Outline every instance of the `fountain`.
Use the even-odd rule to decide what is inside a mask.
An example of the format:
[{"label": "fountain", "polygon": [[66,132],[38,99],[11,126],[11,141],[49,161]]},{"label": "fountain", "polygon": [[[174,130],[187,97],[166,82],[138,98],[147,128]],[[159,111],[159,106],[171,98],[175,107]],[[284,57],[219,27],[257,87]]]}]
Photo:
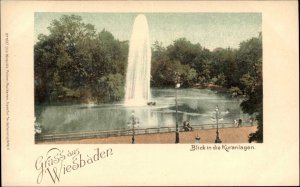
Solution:
[{"label": "fountain", "polygon": [[127,69],[125,91],[125,106],[138,106],[145,105],[149,102],[151,98],[150,87],[150,81],[151,59],[151,51],[149,39],[149,34],[147,20],[144,15],[138,15],[135,20],[130,41],[129,49],[128,64]]}]

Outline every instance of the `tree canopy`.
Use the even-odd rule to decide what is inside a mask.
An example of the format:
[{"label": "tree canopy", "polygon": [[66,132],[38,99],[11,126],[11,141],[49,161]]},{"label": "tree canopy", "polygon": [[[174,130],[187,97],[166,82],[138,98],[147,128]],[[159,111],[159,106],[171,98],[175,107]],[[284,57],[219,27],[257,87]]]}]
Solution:
[{"label": "tree canopy", "polygon": [[122,99],[124,93],[123,88],[125,71],[124,73],[128,52],[128,42],[121,42],[115,39],[111,33],[105,30],[97,33],[93,25],[83,23],[81,17],[73,15],[71,16],[63,16],[58,20],[53,20],[49,28],[50,33],[48,36],[44,35],[39,35],[39,40],[35,45],[34,51],[35,65],[35,91],[37,103],[50,102],[86,102],[90,101],[103,102],[113,102]]},{"label": "tree canopy", "polygon": [[[84,103],[92,101],[97,103],[116,102],[122,100],[124,96],[125,75],[129,46],[128,41],[118,41],[109,31],[103,30],[98,33],[93,25],[84,23],[80,16],[73,15],[69,16],[65,15],[58,20],[54,19],[48,28],[50,33],[49,35],[40,34],[37,42],[34,47],[34,58],[35,102],[38,103]],[[242,97],[243,101],[241,104],[243,111],[251,115],[256,114],[259,124],[257,132],[250,135],[249,141],[263,142],[263,138],[262,134],[263,130],[262,114],[263,110],[262,65],[262,38],[261,33],[257,36],[246,41],[242,41],[238,49],[226,48],[227,49],[217,48],[211,51],[203,47],[198,43],[194,44],[185,38],[180,38],[174,41],[171,45],[164,47],[162,43],[157,41],[152,45],[151,87],[175,87],[175,74],[179,74],[182,87],[209,87],[213,85],[221,88],[225,88],[233,97]]]},{"label": "tree canopy", "polygon": [[262,37],[260,32],[258,37],[252,38],[246,41],[242,41],[238,49],[225,48],[227,49],[218,48],[212,51],[207,50],[199,44],[193,44],[185,38],[180,38],[176,40],[170,45],[165,48],[158,41],[154,43],[152,50],[153,51],[152,66],[152,80],[151,85],[155,87],[175,87],[175,72],[180,74],[180,78],[182,87],[193,87],[197,86],[208,87],[212,85],[224,88],[234,97],[241,97],[243,100],[241,104],[241,107],[243,111],[251,115],[256,115],[258,122],[258,131],[250,135],[249,142],[253,141],[262,142],[263,140],[263,123],[262,119],[263,105],[262,69]]}]

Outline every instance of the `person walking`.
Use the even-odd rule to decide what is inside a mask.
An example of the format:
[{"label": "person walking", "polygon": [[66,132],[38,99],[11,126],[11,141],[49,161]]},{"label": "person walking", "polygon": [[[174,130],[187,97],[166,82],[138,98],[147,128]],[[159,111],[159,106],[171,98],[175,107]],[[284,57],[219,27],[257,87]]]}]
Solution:
[{"label": "person walking", "polygon": [[238,123],[236,119],[234,121],[234,127],[238,127]]},{"label": "person walking", "polygon": [[238,122],[238,127],[240,127],[242,123],[242,119],[239,119]]}]

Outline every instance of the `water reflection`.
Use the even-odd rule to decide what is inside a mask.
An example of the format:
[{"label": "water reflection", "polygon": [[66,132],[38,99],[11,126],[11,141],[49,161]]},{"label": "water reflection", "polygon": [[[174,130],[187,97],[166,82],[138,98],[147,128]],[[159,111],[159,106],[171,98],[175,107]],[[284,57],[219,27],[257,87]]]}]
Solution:
[{"label": "water reflection", "polygon": [[[37,121],[40,123],[44,133],[55,133],[78,132],[104,130],[128,129],[127,123],[133,111],[135,112],[135,116],[139,118],[140,128],[161,127],[174,127],[176,122],[176,110],[175,105],[174,90],[170,89],[152,89],[152,97],[156,104],[157,105],[153,106],[127,107],[121,104],[89,105],[76,105],[54,106],[36,106],[36,111]],[[241,101],[231,98],[226,95],[218,94],[210,90],[186,89],[182,89],[178,91],[178,119],[180,126],[183,121],[189,120],[191,125],[211,124],[214,123],[211,118],[214,114],[216,105],[218,105],[224,120],[221,122],[232,122],[236,119],[242,118],[244,122],[249,117],[241,112],[239,105]]]}]

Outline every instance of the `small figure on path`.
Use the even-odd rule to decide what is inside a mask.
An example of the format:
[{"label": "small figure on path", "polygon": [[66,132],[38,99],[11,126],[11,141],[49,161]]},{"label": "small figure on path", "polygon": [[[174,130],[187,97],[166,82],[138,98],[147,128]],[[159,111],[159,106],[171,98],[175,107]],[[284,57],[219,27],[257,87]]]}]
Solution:
[{"label": "small figure on path", "polygon": [[187,126],[192,132],[193,129],[190,125],[188,120],[187,122]]},{"label": "small figure on path", "polygon": [[187,126],[186,121],[183,122],[183,127],[184,131],[189,131],[188,127]]},{"label": "small figure on path", "polygon": [[200,139],[201,139],[197,133],[197,137],[195,139],[195,143],[200,143]]},{"label": "small figure on path", "polygon": [[190,126],[189,121],[184,121],[183,123],[183,127],[184,131],[190,131],[191,130],[192,132],[193,128]]},{"label": "small figure on path", "polygon": [[242,119],[239,119],[238,122],[238,127],[240,127],[242,123]]},{"label": "small figure on path", "polygon": [[250,118],[249,123],[250,121],[251,126],[253,126],[253,118]]},{"label": "small figure on path", "polygon": [[236,119],[234,121],[234,127],[238,127],[238,123]]}]

